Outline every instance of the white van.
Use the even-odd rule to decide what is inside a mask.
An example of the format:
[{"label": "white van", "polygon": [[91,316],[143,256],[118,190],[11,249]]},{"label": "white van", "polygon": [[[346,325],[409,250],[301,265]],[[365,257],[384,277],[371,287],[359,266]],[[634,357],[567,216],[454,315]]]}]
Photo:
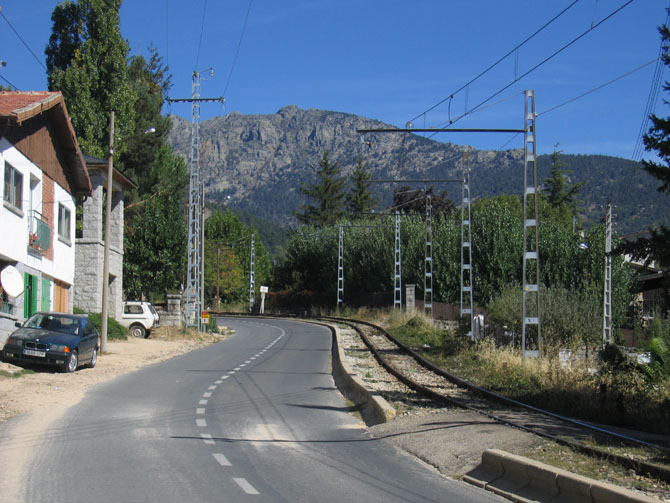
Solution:
[{"label": "white van", "polygon": [[125,301],[123,307],[122,319],[118,321],[124,326],[129,328],[131,335],[135,337],[144,338],[148,337],[152,328],[160,326],[160,319],[157,312],[151,303],[139,301]]}]

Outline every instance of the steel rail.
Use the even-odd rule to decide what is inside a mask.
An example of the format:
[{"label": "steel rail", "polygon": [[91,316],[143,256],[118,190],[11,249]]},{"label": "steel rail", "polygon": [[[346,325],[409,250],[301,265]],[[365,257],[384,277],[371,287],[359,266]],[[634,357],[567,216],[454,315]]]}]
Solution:
[{"label": "steel rail", "polygon": [[477,386],[455,376],[437,367],[419,355],[380,327],[369,322],[333,317],[318,317],[327,320],[347,325],[356,331],[377,360],[384,368],[401,382],[418,393],[438,401],[446,402],[483,415],[501,423],[520,429],[551,440],[585,454],[603,459],[609,459],[640,474],[648,474],[670,483],[670,469],[657,464],[616,454],[575,441],[556,436],[506,419],[452,397],[446,396],[418,383],[406,376],[387,361],[365,334],[355,324],[366,325],[381,333],[385,338],[397,346],[420,365],[459,386],[484,397],[506,405],[529,410],[586,429],[630,443],[642,445],[648,448],[668,451],[667,447],[647,442],[535,407],[509,398]]}]

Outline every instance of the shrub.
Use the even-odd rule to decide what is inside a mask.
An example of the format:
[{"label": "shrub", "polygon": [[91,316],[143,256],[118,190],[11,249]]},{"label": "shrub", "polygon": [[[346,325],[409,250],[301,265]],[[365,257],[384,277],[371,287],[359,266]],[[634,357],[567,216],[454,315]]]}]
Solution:
[{"label": "shrub", "polygon": [[[107,340],[126,340],[128,335],[128,330],[117,321],[114,318],[108,317],[107,328]],[[102,329],[102,313],[89,313],[89,319],[100,333]]]}]

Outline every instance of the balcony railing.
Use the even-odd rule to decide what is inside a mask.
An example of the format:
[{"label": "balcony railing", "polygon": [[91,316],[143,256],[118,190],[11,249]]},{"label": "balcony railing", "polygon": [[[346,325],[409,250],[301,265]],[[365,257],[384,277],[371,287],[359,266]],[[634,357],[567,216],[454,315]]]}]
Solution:
[{"label": "balcony railing", "polygon": [[29,228],[28,245],[30,249],[36,250],[42,253],[46,253],[50,246],[51,240],[51,231],[48,224],[41,214],[35,210],[31,210],[29,213]]}]

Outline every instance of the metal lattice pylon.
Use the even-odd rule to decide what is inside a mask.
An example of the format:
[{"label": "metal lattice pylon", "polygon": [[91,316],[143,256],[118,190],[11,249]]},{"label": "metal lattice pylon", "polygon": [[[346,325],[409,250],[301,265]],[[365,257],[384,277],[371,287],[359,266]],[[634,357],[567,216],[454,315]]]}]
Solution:
[{"label": "metal lattice pylon", "polygon": [[201,280],[201,226],[202,220],[200,174],[199,154],[200,142],[200,72],[194,71],[192,78],[192,96],[191,100],[192,116],[191,149],[189,188],[188,225],[187,268],[187,281],[185,293],[185,311],[186,325],[201,328],[201,291],[202,287]]},{"label": "metal lattice pylon", "polygon": [[[523,232],[522,303],[522,361],[525,362],[525,356],[539,356],[542,348],[542,341],[540,327],[540,282],[539,249],[538,194],[538,186],[536,140],[536,119],[534,91],[528,89],[525,93],[524,118],[524,155]],[[533,349],[529,351],[526,346],[530,342]],[[528,180],[530,171],[533,180]]]},{"label": "metal lattice pylon", "polygon": [[250,236],[250,271],[249,294],[249,312],[253,311],[255,300],[255,237],[253,233]]},{"label": "metal lattice pylon", "polygon": [[337,307],[340,308],[343,306],[344,281],[343,264],[343,242],[344,230],[343,225],[339,225],[338,244],[338,272],[337,295]]},{"label": "metal lattice pylon", "polygon": [[611,206],[609,203],[607,207],[606,224],[605,259],[605,276],[604,287],[603,310],[603,347],[613,343],[612,322],[612,259],[611,255],[612,247],[612,211]]},{"label": "metal lattice pylon", "polygon": [[400,213],[396,211],[395,216],[395,257],[394,280],[394,308],[400,309],[402,306],[402,294],[401,290],[402,286],[401,281],[401,248],[400,225]]},{"label": "metal lattice pylon", "polygon": [[463,155],[462,162],[462,191],[461,220],[461,280],[460,303],[460,311],[461,317],[469,316],[470,320],[469,331],[467,335],[472,339],[473,335],[474,308],[473,300],[472,240],[471,208],[470,197],[470,171],[468,163],[469,157],[467,152]]},{"label": "metal lattice pylon", "polygon": [[432,248],[433,235],[432,224],[432,198],[429,193],[426,197],[426,224],[425,247],[424,301],[424,314],[432,318],[433,314],[433,271]]}]

